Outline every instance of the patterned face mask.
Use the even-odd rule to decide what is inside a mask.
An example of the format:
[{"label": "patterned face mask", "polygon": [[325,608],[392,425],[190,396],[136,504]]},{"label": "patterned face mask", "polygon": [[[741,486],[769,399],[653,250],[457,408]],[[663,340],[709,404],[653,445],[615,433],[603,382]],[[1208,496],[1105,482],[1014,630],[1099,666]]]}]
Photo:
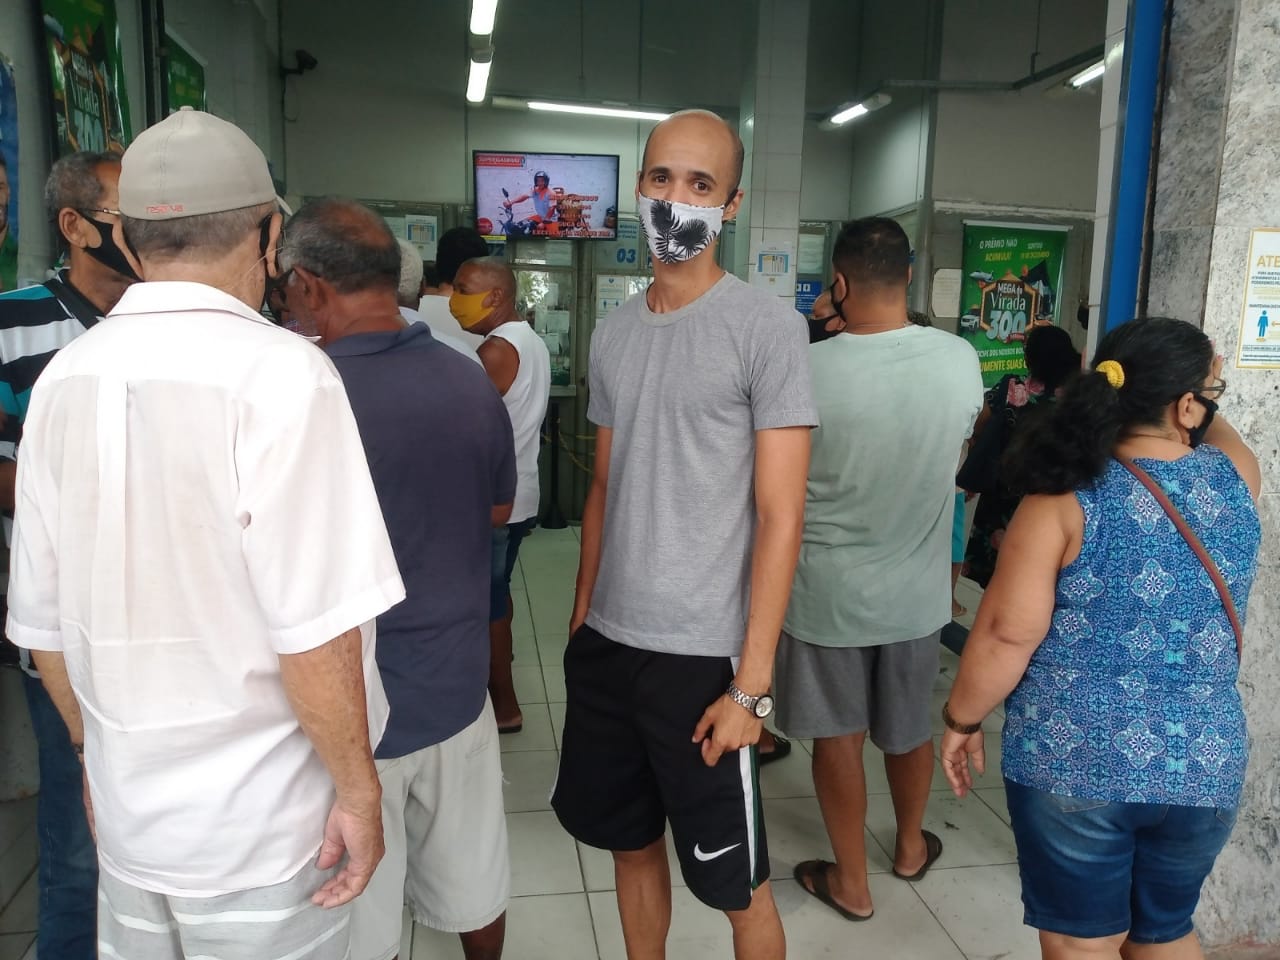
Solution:
[{"label": "patterned face mask", "polygon": [[638,199],[638,210],[645,228],[646,238],[653,257],[666,264],[676,264],[692,259],[711,246],[722,230],[724,208],[716,206],[706,207],[649,198],[641,194]]}]

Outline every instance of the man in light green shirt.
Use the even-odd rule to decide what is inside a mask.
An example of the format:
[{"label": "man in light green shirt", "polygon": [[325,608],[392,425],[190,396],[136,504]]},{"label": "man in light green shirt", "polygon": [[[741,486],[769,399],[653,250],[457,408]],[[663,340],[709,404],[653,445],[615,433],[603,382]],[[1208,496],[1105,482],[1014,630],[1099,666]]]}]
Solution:
[{"label": "man in light green shirt", "polygon": [[956,466],[984,399],[978,356],[965,341],[946,332],[910,324],[906,315],[911,253],[906,233],[891,219],[869,218],[846,224],[834,247],[833,305],[846,324],[841,333],[810,348],[813,385],[821,426],[814,431],[802,549],[777,656],[776,680],[780,727],[792,737],[814,737],[814,781],[837,862],[810,860],[796,866],[796,878],[803,888],[850,919],[866,919],[874,911],[868,886],[864,838],[866,794],[861,748],[867,736],[883,751],[898,824],[893,873],[904,879],[919,880],[941,853],[941,841],[922,827],[932,774],[931,691],[938,672],[938,632],[950,619],[950,548]]}]

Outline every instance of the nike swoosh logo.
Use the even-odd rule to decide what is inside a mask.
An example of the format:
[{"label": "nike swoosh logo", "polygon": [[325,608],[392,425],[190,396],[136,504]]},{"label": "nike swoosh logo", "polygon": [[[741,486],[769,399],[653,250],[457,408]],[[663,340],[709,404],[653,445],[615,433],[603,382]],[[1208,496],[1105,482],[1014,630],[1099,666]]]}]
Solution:
[{"label": "nike swoosh logo", "polygon": [[708,853],[701,850],[700,845],[695,844],[694,853],[695,858],[701,862],[708,862],[714,860],[727,853],[741,846],[741,843],[736,843],[718,850]]}]

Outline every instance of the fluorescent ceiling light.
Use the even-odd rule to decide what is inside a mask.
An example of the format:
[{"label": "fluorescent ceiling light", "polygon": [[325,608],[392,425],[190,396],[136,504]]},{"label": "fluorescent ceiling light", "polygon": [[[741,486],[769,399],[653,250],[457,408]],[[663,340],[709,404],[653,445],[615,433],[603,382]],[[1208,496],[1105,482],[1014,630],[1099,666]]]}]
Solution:
[{"label": "fluorescent ceiling light", "polygon": [[470,65],[466,96],[467,101],[473,103],[482,103],[486,97],[488,81],[492,64],[492,60],[480,61],[472,59]]},{"label": "fluorescent ceiling light", "polygon": [[867,114],[869,112],[866,106],[860,103],[852,106],[835,114],[830,118],[830,122],[834,125],[840,125]]},{"label": "fluorescent ceiling light", "polygon": [[892,101],[892,97],[887,93],[880,91],[872,94],[852,105],[840,109],[828,118],[827,122],[832,126],[839,126],[886,106]]},{"label": "fluorescent ceiling light", "polygon": [[537,101],[529,101],[527,105],[531,110],[628,119],[660,121],[667,119],[671,113],[633,109]]},{"label": "fluorescent ceiling light", "polygon": [[486,36],[493,32],[496,16],[496,10],[499,0],[472,0],[472,9],[469,27],[471,33],[480,36]]},{"label": "fluorescent ceiling light", "polygon": [[1105,69],[1105,61],[1099,61],[1071,77],[1067,82],[1070,87],[1078,89],[1103,76]]}]

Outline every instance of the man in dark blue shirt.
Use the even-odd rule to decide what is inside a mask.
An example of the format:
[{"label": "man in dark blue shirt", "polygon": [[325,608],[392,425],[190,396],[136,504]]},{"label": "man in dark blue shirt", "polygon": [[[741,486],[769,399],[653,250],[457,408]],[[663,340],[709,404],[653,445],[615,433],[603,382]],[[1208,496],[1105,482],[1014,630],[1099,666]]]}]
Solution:
[{"label": "man in dark blue shirt", "polygon": [[[118,217],[119,154],[77,152],[55,162],[45,185],[45,204],[67,266],[44,284],[0,294],[0,511],[10,514],[15,506],[16,456],[32,387],[54,355],[110,311],[136,278],[111,235]],[[39,868],[39,908],[37,950],[42,956],[73,960],[89,960],[97,956],[97,853],[85,812],[81,766],[66,726],[31,663],[28,650],[20,652],[26,696],[39,751],[40,791],[38,806]],[[8,516],[4,518],[6,544],[10,534]]]},{"label": "man in dark blue shirt", "polygon": [[350,201],[324,200],[309,203],[289,223],[283,258],[288,306],[303,327],[315,331],[345,382],[408,596],[377,620],[377,660],[392,712],[376,756],[382,784],[386,855],[352,914],[353,960],[390,960],[400,948],[402,904],[408,902],[417,921],[444,931],[459,932],[467,960],[495,960],[501,955],[510,878],[496,721],[486,693],[489,663],[488,596],[491,528],[507,523],[515,493],[516,473],[512,428],[502,400],[480,366],[434,339],[424,323],[405,325],[397,306],[400,251],[386,223],[368,209]]}]

